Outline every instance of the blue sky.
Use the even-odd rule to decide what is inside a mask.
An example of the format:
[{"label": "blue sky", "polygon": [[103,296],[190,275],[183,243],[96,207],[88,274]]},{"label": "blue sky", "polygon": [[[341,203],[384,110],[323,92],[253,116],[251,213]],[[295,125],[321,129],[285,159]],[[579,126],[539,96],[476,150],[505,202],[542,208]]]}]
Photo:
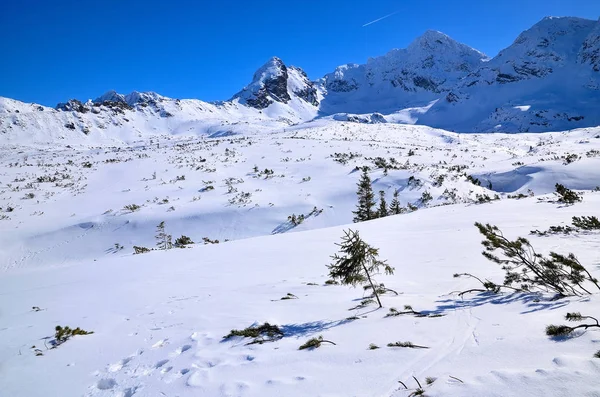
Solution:
[{"label": "blue sky", "polygon": [[[113,0],[87,1],[2,0],[0,11],[0,96],[52,106],[69,98],[87,99],[96,97],[111,88],[124,93],[132,91],[153,91],[172,97],[211,100],[227,99],[250,82],[253,72],[272,56],[279,56],[287,64],[302,67],[312,79],[318,78],[344,63],[364,63],[369,56],[381,55],[393,48],[403,48],[427,29],[438,30],[491,56],[512,43],[518,34],[546,16],[577,16],[596,20],[600,15],[600,0],[430,0],[426,1],[388,0],[355,1],[325,0],[276,1],[272,0],[200,1]],[[393,16],[367,26],[362,25],[394,12]]]}]

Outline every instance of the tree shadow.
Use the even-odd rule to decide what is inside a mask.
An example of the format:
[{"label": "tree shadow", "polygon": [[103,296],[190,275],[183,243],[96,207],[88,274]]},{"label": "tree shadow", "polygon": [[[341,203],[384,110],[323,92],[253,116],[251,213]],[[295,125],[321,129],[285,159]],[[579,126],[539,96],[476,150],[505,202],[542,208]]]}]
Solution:
[{"label": "tree shadow", "polygon": [[275,228],[271,233],[271,235],[284,233],[294,228],[295,226],[290,221],[286,221]]},{"label": "tree shadow", "polygon": [[444,315],[451,311],[476,307],[488,304],[493,304],[498,305],[515,303],[518,302],[523,304],[527,308],[519,313],[526,314],[544,310],[555,310],[567,306],[570,302],[564,298],[559,300],[553,297],[546,297],[540,294],[526,293],[499,294],[491,292],[483,292],[469,298],[453,298],[436,301],[437,307],[432,310],[424,310],[420,312],[429,315]]},{"label": "tree shadow", "polygon": [[287,324],[280,327],[285,337],[300,337],[314,334],[325,331],[332,328],[352,322],[355,320],[344,319],[342,320],[328,321],[322,320],[303,323],[291,324]]}]

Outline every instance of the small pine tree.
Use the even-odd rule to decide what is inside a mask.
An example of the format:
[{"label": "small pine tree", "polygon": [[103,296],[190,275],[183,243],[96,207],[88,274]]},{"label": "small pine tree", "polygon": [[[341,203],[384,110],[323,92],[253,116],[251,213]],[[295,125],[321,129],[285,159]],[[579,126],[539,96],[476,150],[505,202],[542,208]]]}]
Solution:
[{"label": "small pine tree", "polygon": [[388,212],[387,204],[385,198],[385,192],[382,190],[379,191],[380,199],[379,207],[377,215],[381,218],[389,215]]},{"label": "small pine tree", "polygon": [[158,249],[163,250],[167,250],[172,248],[172,236],[166,233],[165,228],[165,222],[161,221],[156,230],[157,233],[155,237],[157,241],[156,245],[157,245]]},{"label": "small pine tree", "polygon": [[399,191],[395,189],[393,196],[393,198],[390,204],[388,213],[391,215],[397,215],[402,213],[401,204],[398,198],[399,196]]},{"label": "small pine tree", "polygon": [[[486,248],[481,254],[491,261],[501,265],[505,273],[504,286],[523,291],[551,291],[563,296],[580,296],[592,294],[587,288],[594,287],[600,291],[600,284],[585,268],[572,253],[566,256],[551,251],[549,257],[545,257],[535,251],[527,239],[520,237],[513,241],[508,240],[497,227],[489,224],[484,225],[478,222],[474,224],[485,238],[481,244]],[[496,255],[496,251],[500,251],[501,255]]]},{"label": "small pine tree", "polygon": [[557,183],[555,186],[556,192],[559,196],[558,201],[559,202],[567,204],[573,204],[577,202],[581,202],[582,198],[575,192],[565,187],[564,185]]},{"label": "small pine tree", "polygon": [[373,219],[375,218],[375,213],[374,209],[375,205],[374,199],[374,195],[371,184],[371,180],[368,174],[367,168],[365,167],[361,176],[359,183],[357,184],[358,188],[357,192],[358,200],[357,210],[352,213],[356,215],[353,220],[356,223]]},{"label": "small pine tree", "polygon": [[340,247],[340,251],[343,255],[336,254],[332,256],[333,263],[328,266],[330,277],[335,280],[337,279],[341,284],[354,286],[368,282],[381,309],[382,306],[379,296],[378,290],[375,286],[372,276],[378,273],[380,268],[383,267],[384,272],[389,275],[393,275],[394,269],[385,262],[378,259],[378,249],[371,246],[360,238],[358,231],[354,231],[349,229],[345,233],[340,244],[335,243]]},{"label": "small pine tree", "polygon": [[188,245],[194,244],[194,242],[188,236],[182,235],[182,236],[176,239],[174,245],[177,247],[183,248]]}]

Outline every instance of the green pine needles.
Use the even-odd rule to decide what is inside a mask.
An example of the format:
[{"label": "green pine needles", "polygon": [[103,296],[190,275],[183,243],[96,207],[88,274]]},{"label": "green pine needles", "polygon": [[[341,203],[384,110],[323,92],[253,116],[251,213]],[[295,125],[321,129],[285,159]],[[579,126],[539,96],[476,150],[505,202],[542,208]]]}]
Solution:
[{"label": "green pine needles", "polygon": [[93,334],[93,331],[86,331],[78,327],[72,330],[69,326],[61,327],[63,326],[55,326],[55,336],[54,347],[58,346],[65,342],[73,336],[80,335],[86,335]]},{"label": "green pine needles", "polygon": [[336,243],[340,248],[339,252],[332,256],[333,262],[328,268],[330,272],[329,275],[332,279],[340,282],[340,284],[354,286],[366,283],[370,286],[380,308],[382,307],[378,290],[374,285],[373,275],[379,274],[381,268],[387,275],[392,275],[395,270],[384,261],[378,259],[379,250],[371,246],[362,239],[357,231],[349,230],[345,231],[340,244]]},{"label": "green pine needles", "polygon": [[246,345],[257,344],[262,344],[266,342],[273,342],[281,339],[284,335],[283,331],[276,325],[272,325],[267,322],[261,325],[248,327],[242,330],[233,330],[227,335],[223,337],[224,341],[234,337],[252,338],[253,340]]},{"label": "green pine needles", "polygon": [[371,180],[368,173],[368,168],[362,168],[362,174],[358,184],[357,197],[358,195],[358,203],[356,209],[353,213],[355,215],[353,219],[354,223],[371,220],[377,218],[377,212],[375,209],[374,195],[371,184]]},{"label": "green pine needles", "polygon": [[582,197],[575,192],[565,187],[564,185],[557,183],[555,186],[555,190],[558,197],[558,202],[566,204],[574,204],[582,201]]},{"label": "green pine needles", "polygon": [[321,336],[318,337],[309,339],[307,342],[300,346],[298,350],[303,350],[308,349],[310,350],[318,348],[324,343],[329,343],[333,345],[337,344],[331,341],[327,340],[326,340]]},{"label": "green pine needles", "polygon": [[487,259],[500,265],[505,272],[504,287],[527,292],[531,291],[552,292],[562,296],[581,296],[591,294],[591,289],[600,289],[597,279],[593,278],[591,275],[572,253],[565,256],[551,251],[547,258],[536,252],[527,239],[520,237],[513,241],[507,239],[497,227],[487,224],[476,223],[475,225],[486,239],[481,242],[485,249],[482,253]]},{"label": "green pine needles", "polygon": [[578,329],[582,329],[586,330],[589,328],[600,328],[600,324],[597,318],[589,316],[584,316],[577,312],[570,313],[566,313],[565,320],[572,322],[582,322],[586,320],[591,320],[589,323],[581,324],[576,326],[560,325],[548,325],[546,328],[546,335],[553,337],[566,337],[571,335],[574,331]]}]

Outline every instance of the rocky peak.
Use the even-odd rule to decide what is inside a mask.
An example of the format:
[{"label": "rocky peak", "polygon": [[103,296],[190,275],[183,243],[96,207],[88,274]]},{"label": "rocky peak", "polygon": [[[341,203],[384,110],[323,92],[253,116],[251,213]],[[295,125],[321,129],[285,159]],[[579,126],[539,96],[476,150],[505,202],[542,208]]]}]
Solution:
[{"label": "rocky peak", "polygon": [[253,77],[253,81],[241,91],[235,95],[232,99],[239,99],[241,103],[257,109],[263,109],[275,102],[288,103],[291,99],[287,89],[288,72],[287,68],[281,59],[273,57],[268,61],[255,72]]},{"label": "rocky peak", "polygon": [[[546,17],[527,30],[520,34],[511,46],[503,50],[485,66],[494,73],[489,74],[484,71],[483,76],[487,84],[496,83],[504,84],[532,78],[541,78],[553,73],[558,69],[575,63],[579,54],[579,59],[583,60],[579,52],[581,45],[594,27],[595,21],[571,17]],[[589,56],[585,56],[586,61]]]},{"label": "rocky peak", "polygon": [[111,90],[97,98],[93,100],[93,103],[97,103],[100,104],[106,102],[119,102],[126,103],[125,96],[116,92],[117,91]]},{"label": "rocky peak", "polygon": [[276,57],[272,57],[254,73],[253,81],[241,91],[235,95],[232,99],[238,99],[241,103],[257,109],[264,109],[276,102],[286,104],[292,100],[292,94],[307,102],[315,106],[319,105],[317,90],[314,83],[309,80],[305,72],[301,69],[297,67],[287,67],[282,60]]}]

